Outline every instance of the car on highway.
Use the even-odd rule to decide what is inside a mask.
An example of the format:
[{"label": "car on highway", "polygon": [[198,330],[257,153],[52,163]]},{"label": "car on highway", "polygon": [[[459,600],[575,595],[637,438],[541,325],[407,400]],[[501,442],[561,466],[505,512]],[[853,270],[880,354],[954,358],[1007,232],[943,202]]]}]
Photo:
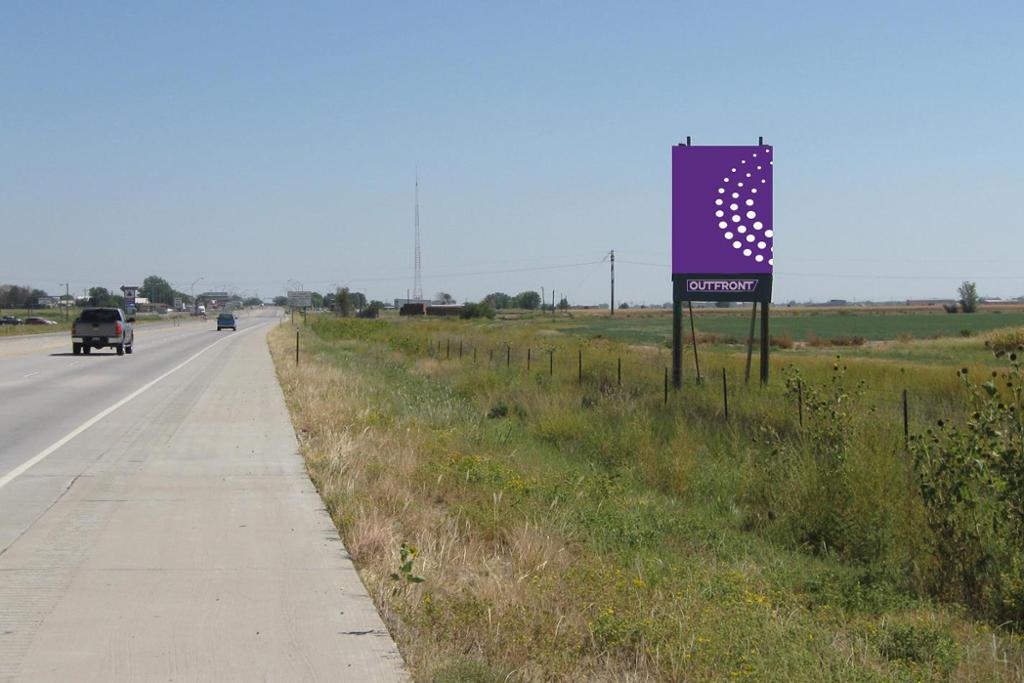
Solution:
[{"label": "car on highway", "polygon": [[75,356],[81,353],[89,354],[92,348],[115,348],[117,355],[131,354],[133,350],[134,336],[133,331],[134,317],[126,316],[125,312],[118,308],[86,308],[72,325],[72,351]]},{"label": "car on highway", "polygon": [[235,315],[230,312],[223,312],[218,315],[217,322],[217,331],[221,331],[222,329],[229,328],[233,331],[237,331],[237,320]]},{"label": "car on highway", "polygon": [[0,325],[18,325],[22,324],[22,319],[12,316],[2,316],[0,319]]},{"label": "car on highway", "polygon": [[29,325],[57,325],[58,323],[52,320],[40,317],[29,317],[24,320],[24,324]]}]

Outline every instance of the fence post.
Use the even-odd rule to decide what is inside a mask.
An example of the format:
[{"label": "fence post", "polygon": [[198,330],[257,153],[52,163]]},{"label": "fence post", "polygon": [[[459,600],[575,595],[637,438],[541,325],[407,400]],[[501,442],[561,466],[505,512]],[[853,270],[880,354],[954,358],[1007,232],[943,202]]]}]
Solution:
[{"label": "fence post", "polygon": [[908,407],[908,394],[907,389],[903,389],[902,394],[903,428],[904,434],[904,442],[905,448],[909,446],[909,430]]},{"label": "fence post", "polygon": [[727,390],[727,380],[726,369],[722,367],[722,388],[723,394],[724,416],[726,421],[728,421],[729,417],[728,397]]},{"label": "fence post", "polygon": [[507,344],[506,363],[507,368],[511,367],[510,366],[511,352],[511,346]]},{"label": "fence post", "polygon": [[582,363],[582,349],[578,349],[578,383],[582,384],[583,380]]},{"label": "fence post", "polygon": [[459,359],[461,360],[463,356],[463,341],[460,337],[459,346]]},{"label": "fence post", "polygon": [[553,376],[553,349],[549,351],[549,376]]},{"label": "fence post", "polygon": [[621,357],[618,357],[617,362],[617,374],[618,386],[621,387],[622,383],[622,372]]},{"label": "fence post", "polygon": [[798,404],[799,424],[802,429],[804,423],[803,416],[802,384],[802,380],[797,384],[798,390]]},{"label": "fence post", "polygon": [[489,350],[489,362],[493,364],[493,348]]},{"label": "fence post", "polygon": [[446,360],[450,360],[451,342],[450,338],[447,339],[446,348]]},{"label": "fence post", "polygon": [[474,345],[473,350],[473,363],[476,364],[477,358],[477,349]]},{"label": "fence post", "polygon": [[668,369],[666,366],[664,376],[664,404],[667,405],[668,401]]},{"label": "fence post", "polygon": [[299,363],[299,332],[297,329],[296,332],[295,357],[295,361],[296,367]]},{"label": "fence post", "polygon": [[528,348],[527,357],[527,371],[529,372],[531,368],[532,350],[533,349]]}]

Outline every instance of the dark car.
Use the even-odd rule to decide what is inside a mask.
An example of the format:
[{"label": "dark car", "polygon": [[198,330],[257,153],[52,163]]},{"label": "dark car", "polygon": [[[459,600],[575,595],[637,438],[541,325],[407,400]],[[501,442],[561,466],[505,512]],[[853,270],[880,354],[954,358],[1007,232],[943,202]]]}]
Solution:
[{"label": "dark car", "polygon": [[135,318],[127,315],[119,308],[100,308],[85,308],[72,325],[71,333],[72,339],[72,353],[77,356],[81,353],[89,354],[91,349],[114,348],[119,356],[133,353],[134,338],[133,329]]},{"label": "dark car", "polygon": [[220,331],[225,328],[229,328],[236,332],[237,328],[237,323],[235,315],[230,312],[223,312],[218,315],[217,322],[217,330]]},{"label": "dark car", "polygon": [[52,320],[40,317],[29,317],[24,320],[24,324],[29,325],[57,325],[58,323]]},{"label": "dark car", "polygon": [[12,316],[2,316],[0,319],[0,325],[18,325],[22,324],[22,320],[16,317]]}]

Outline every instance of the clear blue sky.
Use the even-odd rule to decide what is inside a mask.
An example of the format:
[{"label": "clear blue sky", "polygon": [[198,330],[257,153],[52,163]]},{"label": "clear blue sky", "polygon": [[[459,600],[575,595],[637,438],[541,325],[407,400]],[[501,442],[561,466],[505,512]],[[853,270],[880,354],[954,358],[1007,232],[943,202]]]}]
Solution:
[{"label": "clear blue sky", "polygon": [[286,3],[224,2],[122,3],[7,1],[0,9],[0,280],[57,291],[59,282],[116,287],[158,273],[182,289],[202,275],[199,289],[229,287],[269,297],[282,293],[290,278],[320,292],[345,283],[381,300],[401,296],[412,286],[413,177],[418,165],[421,179],[424,290],[475,299],[493,290],[556,289],[577,302],[607,302],[607,265],[526,269],[598,261],[612,248],[618,256],[617,299],[650,303],[670,300],[670,147],[690,134],[695,144],[748,144],[761,135],[775,147],[776,301],[951,296],[961,279],[976,279],[982,295],[1024,295],[1024,96],[1024,2],[694,3]]}]

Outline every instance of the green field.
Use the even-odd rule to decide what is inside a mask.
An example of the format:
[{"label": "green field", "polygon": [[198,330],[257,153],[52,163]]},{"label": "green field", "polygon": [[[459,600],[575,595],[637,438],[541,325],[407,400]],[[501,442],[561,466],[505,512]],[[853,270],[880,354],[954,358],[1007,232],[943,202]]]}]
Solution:
[{"label": "green field", "polygon": [[[1001,328],[1024,326],[1024,312],[980,312],[972,314],[920,313],[898,312],[889,313],[867,312],[809,312],[791,313],[784,309],[774,309],[771,321],[771,335],[776,338],[787,337],[795,341],[807,341],[817,337],[824,340],[840,337],[860,337],[872,341],[894,340],[904,336],[919,339],[973,335]],[[624,316],[591,316],[568,319],[556,319],[552,324],[555,329],[590,337],[602,337],[622,342],[664,345],[671,343],[671,315],[656,317]],[[698,335],[709,334],[738,341],[746,340],[749,329],[749,311],[696,310],[695,325]],[[684,314],[684,330],[689,335],[689,318]]]}]

